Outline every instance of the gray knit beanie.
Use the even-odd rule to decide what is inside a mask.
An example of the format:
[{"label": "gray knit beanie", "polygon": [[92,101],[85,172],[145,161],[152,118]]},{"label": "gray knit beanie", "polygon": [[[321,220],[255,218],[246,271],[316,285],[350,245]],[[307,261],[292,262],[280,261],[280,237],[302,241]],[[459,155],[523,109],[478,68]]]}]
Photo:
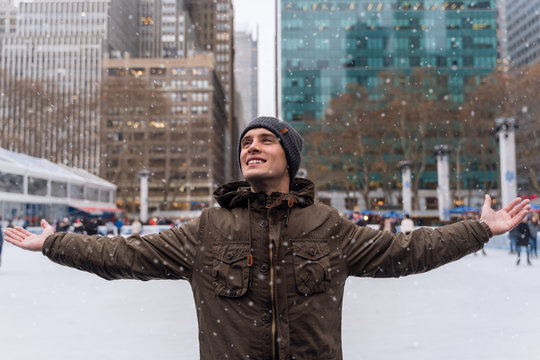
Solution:
[{"label": "gray knit beanie", "polygon": [[299,169],[301,161],[301,155],[303,143],[303,139],[299,133],[288,123],[273,117],[258,117],[250,122],[242,132],[239,138],[238,151],[238,160],[240,165],[241,141],[247,132],[252,129],[259,128],[264,128],[272,132],[278,139],[284,150],[289,168],[290,182],[290,188],[292,188],[294,179]]}]

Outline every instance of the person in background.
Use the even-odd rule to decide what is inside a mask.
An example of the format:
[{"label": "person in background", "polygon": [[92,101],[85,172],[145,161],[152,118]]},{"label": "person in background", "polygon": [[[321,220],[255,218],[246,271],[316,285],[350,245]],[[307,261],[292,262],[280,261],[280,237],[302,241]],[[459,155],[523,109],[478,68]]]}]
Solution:
[{"label": "person in background", "polygon": [[85,221],[84,226],[86,230],[87,235],[97,235],[98,233],[98,220],[95,218],[87,218]]},{"label": "person in background", "polygon": [[118,229],[114,224],[111,218],[105,223],[106,233],[108,235],[118,235]]},{"label": "person in background", "polygon": [[116,221],[114,225],[116,226],[117,230],[117,234],[121,234],[122,232],[122,228],[124,224],[124,223],[120,217],[116,220]]},{"label": "person in background", "polygon": [[81,220],[78,217],[73,224],[73,232],[78,234],[82,234],[85,233],[85,229],[83,224]]},{"label": "person in background", "polygon": [[400,231],[406,234],[407,235],[411,233],[414,229],[414,223],[411,218],[410,220],[409,214],[405,213],[403,216],[403,218],[400,225]]},{"label": "person in background", "polygon": [[516,226],[518,235],[516,243],[517,260],[516,265],[520,265],[521,248],[525,246],[527,257],[527,264],[531,266],[530,257],[530,244],[532,237],[531,233],[529,229],[528,222],[526,217]]},{"label": "person in background", "polygon": [[531,256],[537,258],[538,258],[537,249],[537,241],[538,233],[540,230],[540,224],[538,220],[538,216],[536,214],[532,214],[528,223],[530,234],[531,232],[531,241],[530,245],[531,249],[530,248]]},{"label": "person in background", "polygon": [[517,241],[520,235],[517,227],[515,227],[508,233],[509,241],[510,241],[509,245],[510,249],[509,253],[512,254],[518,253],[517,252]]},{"label": "person in background", "polygon": [[138,217],[136,217],[132,223],[131,226],[131,234],[134,235],[140,235],[142,232],[142,223],[140,222]]},{"label": "person in background", "polygon": [[68,218],[66,217],[65,217],[60,221],[59,221],[56,227],[56,231],[61,232],[67,232],[70,228],[71,224]]},{"label": "person in background", "polygon": [[54,232],[51,226],[42,219],[42,234],[33,234],[21,228],[7,230],[5,240],[26,250],[40,251],[52,261],[96,274],[106,279],[182,279],[188,281],[192,289],[198,318],[200,359],[342,359],[341,336],[342,312],[347,277],[398,277],[429,271],[481,249],[491,236],[503,234],[518,224],[530,210],[529,200],[516,198],[499,211],[492,210],[490,195],[485,195],[480,221],[468,220],[432,229],[426,228],[415,230],[409,236],[359,226],[341,216],[336,209],[315,201],[315,184],[308,179],[296,177],[301,161],[303,138],[290,124],[271,117],[260,117],[250,122],[240,135],[238,162],[245,180],[225,184],[215,190],[214,196],[219,206],[205,208],[199,217],[190,222],[149,235],[111,238]]},{"label": "person in background", "polygon": [[19,216],[21,215],[17,216],[16,220],[13,221],[13,226],[15,227],[19,226],[18,227],[26,228],[25,222],[21,216]]}]

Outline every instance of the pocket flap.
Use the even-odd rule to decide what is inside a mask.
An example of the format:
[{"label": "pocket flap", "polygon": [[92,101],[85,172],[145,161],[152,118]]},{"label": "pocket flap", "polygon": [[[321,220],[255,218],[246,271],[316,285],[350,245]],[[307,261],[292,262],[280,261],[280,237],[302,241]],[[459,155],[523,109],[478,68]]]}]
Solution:
[{"label": "pocket flap", "polygon": [[326,241],[314,241],[302,240],[300,241],[293,241],[293,245],[294,255],[309,260],[315,261],[329,254],[330,252],[328,244]]},{"label": "pocket flap", "polygon": [[244,244],[225,244],[221,245],[214,245],[214,249],[215,253],[214,255],[216,259],[222,262],[227,264],[231,264],[236,262],[247,258],[249,254],[249,248]]}]

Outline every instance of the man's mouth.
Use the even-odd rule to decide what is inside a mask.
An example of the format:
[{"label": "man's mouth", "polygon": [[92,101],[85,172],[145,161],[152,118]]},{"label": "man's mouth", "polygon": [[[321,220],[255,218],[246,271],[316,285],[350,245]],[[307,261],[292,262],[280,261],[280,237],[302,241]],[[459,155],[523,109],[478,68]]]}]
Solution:
[{"label": "man's mouth", "polygon": [[258,159],[252,159],[247,162],[248,167],[250,165],[261,164],[265,162],[264,160]]}]

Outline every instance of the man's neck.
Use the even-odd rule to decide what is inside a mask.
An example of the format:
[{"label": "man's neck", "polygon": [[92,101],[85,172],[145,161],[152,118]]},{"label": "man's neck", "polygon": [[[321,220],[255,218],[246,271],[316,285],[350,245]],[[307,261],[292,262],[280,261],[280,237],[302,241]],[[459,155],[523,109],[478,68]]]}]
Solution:
[{"label": "man's neck", "polygon": [[282,183],[275,184],[267,182],[248,182],[250,185],[252,193],[253,192],[265,192],[266,194],[270,194],[275,192],[280,193],[289,193],[289,182],[285,183],[281,182]]}]

